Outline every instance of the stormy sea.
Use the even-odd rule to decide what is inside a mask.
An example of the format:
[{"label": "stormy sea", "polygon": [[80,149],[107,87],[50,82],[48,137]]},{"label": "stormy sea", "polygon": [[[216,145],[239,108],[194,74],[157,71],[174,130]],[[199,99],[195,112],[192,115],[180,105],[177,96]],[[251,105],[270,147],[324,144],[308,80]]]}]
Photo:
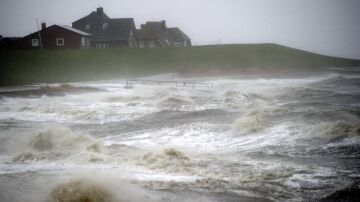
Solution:
[{"label": "stormy sea", "polygon": [[41,84],[0,88],[0,201],[13,202],[107,201],[112,202],[172,201],[177,202],[195,201],[199,202],[272,201],[359,201],[360,171],[360,72],[358,68],[350,69],[338,68],[315,74],[311,73],[280,75],[186,78],[174,74],[158,75],[145,79],[195,81],[213,84],[213,88],[166,85],[135,85],[126,89],[126,80],[118,80],[61,84]]}]

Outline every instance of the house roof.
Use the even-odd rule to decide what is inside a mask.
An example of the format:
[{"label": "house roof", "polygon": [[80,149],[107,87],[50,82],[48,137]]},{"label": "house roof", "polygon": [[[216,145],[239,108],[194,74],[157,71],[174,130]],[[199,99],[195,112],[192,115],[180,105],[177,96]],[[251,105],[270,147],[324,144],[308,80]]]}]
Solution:
[{"label": "house roof", "polygon": [[54,26],[58,26],[64,29],[67,29],[68,30],[84,36],[91,36],[91,34],[87,33],[77,29],[71,27],[66,25],[56,25]]},{"label": "house roof", "polygon": [[79,20],[73,22],[73,23],[77,23],[88,20],[89,19],[110,19],[107,14],[106,14],[102,11],[103,12],[98,12],[94,11],[92,12],[88,15],[84,17],[79,19]]},{"label": "house roof", "polygon": [[181,42],[185,40],[190,40],[190,38],[183,32],[178,28],[176,27],[172,28],[168,28],[167,30],[167,34],[170,39],[171,37],[171,40],[176,42],[181,41]]},{"label": "house roof", "polygon": [[147,40],[151,39],[154,40],[158,40],[164,47],[172,45],[177,42],[182,42],[185,40],[190,40],[190,38],[178,28],[177,27],[171,28],[167,28],[165,22],[165,21],[158,22],[150,21],[140,27],[142,28],[137,30],[138,37],[143,40]]},{"label": "house roof", "polygon": [[136,33],[136,29],[135,24],[133,18],[109,18],[104,12],[103,8],[99,7],[88,15],[72,23],[72,27],[79,29],[83,31],[91,34],[91,41],[118,41],[129,40],[131,37],[131,32],[135,38],[137,38]]},{"label": "house roof", "polygon": [[137,36],[141,39],[157,39],[157,35],[150,29],[137,29],[136,32]]},{"label": "house roof", "polygon": [[163,44],[163,46],[170,46],[169,38],[168,37],[166,31],[167,33],[167,28],[165,22],[166,21],[156,22],[150,21],[145,24],[145,28],[147,26],[151,28],[151,29],[156,35],[159,41],[159,42]]},{"label": "house roof", "polygon": [[[119,18],[115,19],[105,19],[101,20],[101,22],[99,26],[97,26],[97,29],[91,31],[92,35],[92,40],[97,41],[103,41],[124,40],[128,40],[130,36],[131,31],[134,30],[133,34],[136,35],[135,31],[135,27],[133,18]],[[103,29],[102,25],[105,23],[108,23],[106,29]]]},{"label": "house roof", "polygon": [[[57,25],[55,24],[50,26],[45,28],[45,29],[40,30],[40,33],[41,33],[47,30],[55,27],[59,27],[68,31],[84,36],[91,36],[91,34],[87,33],[77,29],[71,27],[66,25]],[[35,31],[37,32],[30,33],[30,34],[23,37],[21,38],[24,38],[32,35],[39,32],[39,31]]]}]

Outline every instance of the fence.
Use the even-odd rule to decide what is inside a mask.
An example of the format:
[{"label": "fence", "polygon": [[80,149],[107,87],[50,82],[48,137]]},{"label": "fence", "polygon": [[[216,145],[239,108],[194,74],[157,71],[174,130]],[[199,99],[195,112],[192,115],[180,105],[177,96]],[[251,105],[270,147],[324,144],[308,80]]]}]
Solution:
[{"label": "fence", "polygon": [[196,89],[198,88],[202,88],[213,89],[214,85],[215,84],[210,83],[206,83],[193,81],[180,81],[160,80],[149,80],[137,79],[133,79],[131,80],[126,80],[126,88],[131,88],[135,85],[148,85],[167,86],[180,87]]}]

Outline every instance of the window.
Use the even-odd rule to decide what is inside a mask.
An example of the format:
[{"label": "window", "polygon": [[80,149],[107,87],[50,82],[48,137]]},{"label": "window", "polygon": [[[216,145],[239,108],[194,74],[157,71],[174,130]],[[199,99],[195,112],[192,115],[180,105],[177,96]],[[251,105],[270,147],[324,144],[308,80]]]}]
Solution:
[{"label": "window", "polygon": [[148,42],[148,46],[151,48],[155,48],[156,46],[155,40],[154,42],[153,40]]},{"label": "window", "polygon": [[85,26],[85,30],[88,31],[90,30],[90,24],[86,24]]},{"label": "window", "polygon": [[64,38],[57,38],[56,41],[56,45],[59,46],[64,46]]},{"label": "window", "polygon": [[184,45],[181,43],[177,42],[173,44],[175,45],[173,46],[178,47],[182,47]]},{"label": "window", "polygon": [[139,49],[140,48],[144,48],[145,46],[144,41],[139,41],[138,44]]},{"label": "window", "polygon": [[108,23],[106,22],[107,23],[103,23],[102,27],[104,32],[106,30],[108,29]]},{"label": "window", "polygon": [[38,47],[39,45],[39,39],[32,39],[31,42],[33,47]]}]

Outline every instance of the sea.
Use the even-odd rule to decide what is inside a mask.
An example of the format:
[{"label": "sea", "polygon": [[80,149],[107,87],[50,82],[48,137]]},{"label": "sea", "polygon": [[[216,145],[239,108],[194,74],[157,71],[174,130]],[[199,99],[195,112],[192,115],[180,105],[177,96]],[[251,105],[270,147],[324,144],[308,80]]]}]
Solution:
[{"label": "sea", "polygon": [[153,201],[195,202],[284,201],[359,201],[360,171],[360,68],[330,68],[320,73],[308,72],[278,75],[274,74],[218,77],[183,77],[177,74],[154,75],[143,79],[158,81],[198,82],[212,84],[212,87],[179,85],[172,83],[126,85],[126,79],[70,83],[38,84],[0,88],[0,202],[51,202],[84,201],[132,202]]}]

